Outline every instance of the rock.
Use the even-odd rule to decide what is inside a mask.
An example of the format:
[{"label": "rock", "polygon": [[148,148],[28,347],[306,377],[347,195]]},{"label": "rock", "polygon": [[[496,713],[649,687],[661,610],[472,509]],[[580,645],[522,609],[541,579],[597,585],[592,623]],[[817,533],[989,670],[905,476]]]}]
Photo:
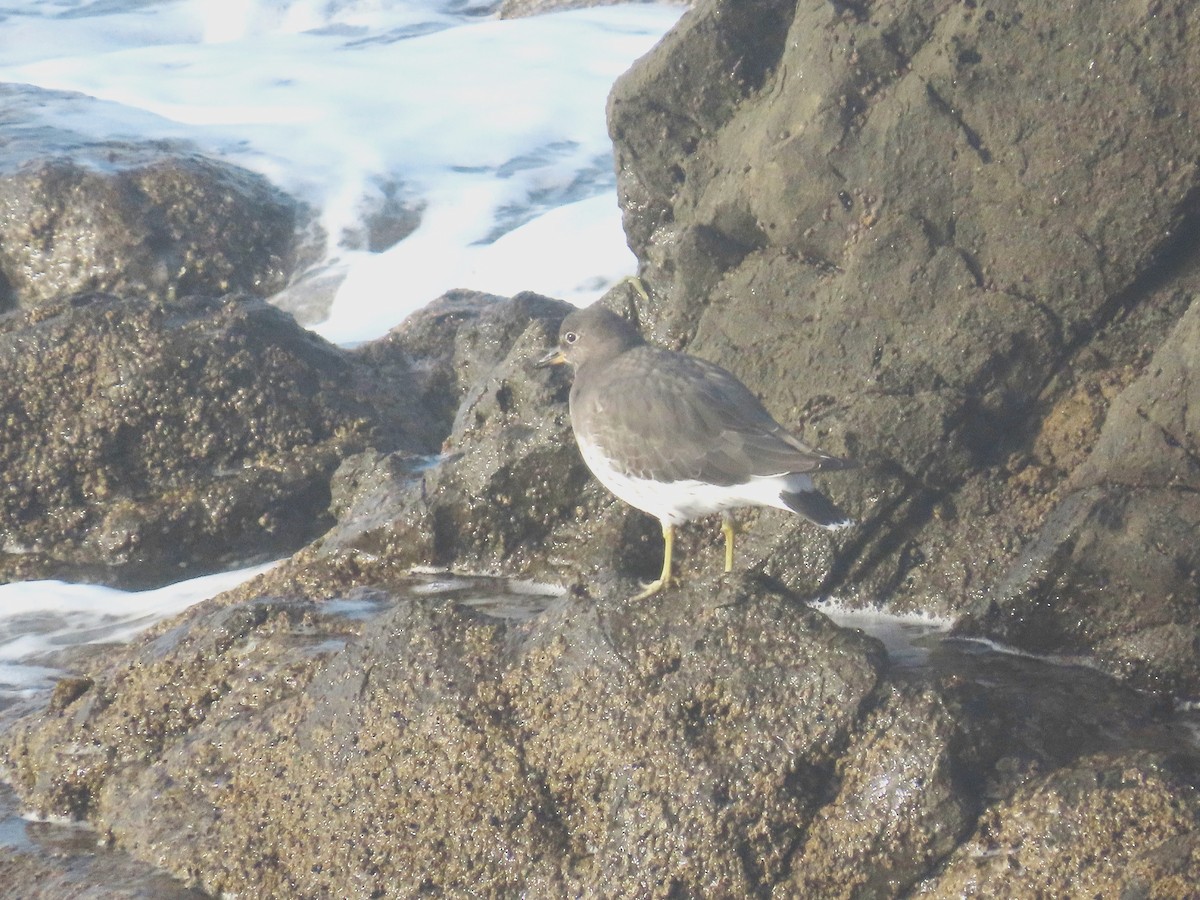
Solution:
[{"label": "rock", "polygon": [[0,170],[0,281],[6,306],[28,307],[77,292],[100,291],[162,299],[193,294],[222,295],[237,291],[264,298],[282,289],[299,264],[301,226],[308,213],[258,175],[208,158],[160,149],[114,146],[103,168],[82,160],[54,158],[28,162],[14,170]]},{"label": "rock", "polygon": [[292,319],[262,302],[244,299],[151,301],[89,295],[51,302],[0,320],[0,416],[7,436],[0,450],[3,489],[0,493],[0,568],[7,579],[70,575],[129,585],[149,585],[293,551],[328,527],[329,478],[343,456],[368,446],[429,451],[441,437],[422,409],[397,390],[386,419],[355,390],[362,373],[342,351],[298,327]]},{"label": "rock", "polygon": [[[985,852],[995,839],[1024,866],[1031,891],[1069,876],[1102,886],[1118,866],[1090,862],[1129,827],[1147,839],[1119,845],[1132,884],[1161,884],[1194,871],[1186,822],[1196,819],[1199,756],[1168,710],[1092,671],[948,643],[918,670],[889,666],[876,641],[845,629],[753,577],[687,585],[650,604],[630,600],[627,582],[587,581],[556,597],[490,579],[405,575],[375,557],[304,553],[235,591],[199,605],[103,659],[54,706],[22,718],[0,738],[0,759],[28,806],[40,814],[84,816],[119,847],[215,894],[321,896],[476,892],[587,896],[601,883],[612,896],[724,895],[893,896],[920,889],[935,896],[962,896],[964,880],[979,874],[1003,886],[1003,870]],[[1079,853],[1056,854],[1049,840],[1066,842]],[[1056,815],[1072,826],[1055,832]]]},{"label": "rock", "polygon": [[[1196,103],[1189,75],[1200,63],[1194,26],[1177,3],[1120,7],[1093,0],[1066,9],[1004,1],[986,4],[797,4],[783,0],[700,2],[659,45],[616,83],[608,104],[625,225],[651,299],[634,305],[646,333],[730,368],[763,397],[768,409],[818,447],[861,460],[863,469],[822,482],[863,524],[830,544],[790,517],[751,515],[746,560],[804,595],[832,593],[854,602],[984,622],[983,632],[1045,650],[1048,618],[1060,624],[1062,649],[1085,651],[1144,685],[1196,694],[1199,648],[1185,636],[1196,625],[1194,533],[1198,515],[1184,484],[1122,482],[1082,501],[1073,474],[1107,428],[1113,446],[1135,442],[1144,428],[1109,403],[1147,370],[1149,353],[1166,341],[1200,285],[1193,270],[1200,196],[1200,136],[1187,123]],[[1076,600],[1022,628],[988,612],[994,600],[1020,618],[1033,601],[1046,605],[1090,566],[1081,544],[1068,570],[1027,591],[1013,573],[1069,538],[1090,541],[1098,558],[1111,550],[1146,560],[1124,581],[1136,590],[1106,590],[1104,623],[1067,628]],[[1138,581],[1154,559],[1180,560],[1179,572]],[[1094,606],[1086,584],[1077,607]]]},{"label": "rock", "polygon": [[532,294],[521,294],[509,301],[458,291],[434,303],[381,340],[362,349],[362,358],[371,366],[386,368],[394,359],[418,374],[414,395],[451,429],[436,463],[414,475],[408,461],[377,458],[349,463],[338,478],[339,524],[320,541],[325,551],[365,551],[405,565],[453,565],[476,572],[548,573],[547,560],[541,542],[572,513],[587,475],[572,439],[564,406],[565,384],[532,366],[556,337],[558,324],[571,305]]},{"label": "rock", "polygon": [[540,629],[514,678],[516,716],[529,730],[524,751],[554,799],[576,861],[577,892],[604,883],[626,897],[702,893],[704,885],[721,885],[723,894],[744,895],[780,878],[788,864],[788,853],[826,791],[837,748],[877,679],[878,649],[853,633],[836,629],[822,617],[735,580],[715,597],[706,590],[682,593],[673,601],[650,605],[633,600],[573,610],[552,627]]},{"label": "rock", "polygon": [[[861,459],[864,469],[822,482],[863,524],[830,540],[777,510],[752,514],[736,575],[720,575],[716,531],[696,522],[676,547],[684,584],[649,603],[626,600],[660,560],[654,521],[611,500],[586,473],[569,433],[562,375],[528,369],[550,342],[566,306],[527,294],[510,301],[456,293],[378,343],[335,357],[334,378],[281,379],[318,386],[350,421],[287,453],[319,459],[336,526],[276,569],[110,653],[0,737],[2,764],[34,811],[87,818],[119,845],[214,893],[257,895],[810,896],[1178,896],[1196,883],[1200,777],[1194,738],[1163,693],[1142,694],[1087,666],[1056,665],[951,639],[918,671],[885,660],[876,642],[835,626],[800,600],[818,594],[950,616],[969,629],[1041,650],[1085,654],[1134,683],[1196,694],[1193,391],[1197,135],[1190,126],[1199,42],[1183,4],[890,4],[707,0],[615,88],[609,109],[629,233],[651,290],[645,301],[615,290],[604,302],[630,307],[650,336],[729,366],[817,446]],[[414,577],[413,565],[491,572],[570,584],[564,594],[448,573]],[[237,442],[298,433],[273,418]]]},{"label": "rock", "polygon": [[1197,874],[1195,828],[1200,809],[1194,773],[1170,758],[1146,753],[1092,757],[1033,781],[983,817],[974,835],[953,854],[943,873],[919,890],[921,896],[944,898],[968,896],[1019,897],[1059,895],[1121,897],[1183,897],[1193,893]]},{"label": "rock", "polygon": [[[599,573],[605,582],[623,580],[628,586],[658,573],[661,562],[661,531],[654,519],[619,503],[591,478],[576,448],[566,403],[570,382],[563,371],[535,371],[533,365],[556,340],[558,324],[572,306],[527,292],[508,301],[461,290],[447,295],[406,321],[387,337],[360,349],[358,359],[383,374],[398,364],[413,377],[412,395],[451,428],[437,460],[413,460],[410,455],[369,453],[347,462],[333,483],[337,525],[321,538],[315,551],[328,554],[363,553],[400,567],[445,566],[478,574],[515,575],[562,583]],[[720,539],[720,532],[696,529],[681,536],[676,546],[679,559],[710,551],[696,544]],[[715,552],[710,558],[705,583],[713,585],[719,569]]]},{"label": "rock", "polygon": [[328,318],[337,293],[346,277],[346,269],[335,265],[315,267],[304,272],[284,288],[269,297],[271,304],[291,314],[300,323],[307,327],[324,321]]},{"label": "rock", "polygon": [[[931,677],[889,671],[875,642],[835,626],[766,577],[701,575],[694,559],[684,584],[649,603],[629,601],[643,555],[629,525],[654,523],[619,507],[584,479],[562,404],[566,381],[528,366],[549,343],[566,306],[530,294],[508,301],[458,294],[378,343],[348,355],[373,384],[394,383],[415,370],[414,398],[437,384],[461,398],[440,460],[423,466],[409,453],[370,449],[343,462],[330,491],[338,525],[292,559],[236,591],[194,608],[67,682],[48,709],[20,720],[0,742],[0,759],[27,803],[39,813],[85,817],[122,848],[214,893],[317,895],[477,891],[575,897],[603,884],[613,896],[701,895],[890,896],[935,878],[984,816],[1047,772],[1078,764],[1081,754],[1118,753],[1149,744],[1187,760],[1187,746],[1164,725],[1168,708],[1114,687],[1099,673],[1008,656],[983,667],[967,653],[938,657]],[[488,580],[410,576],[410,566],[441,562],[573,580],[565,595],[549,599]],[[1187,871],[1186,849],[1166,841],[1144,858],[1140,878]]]},{"label": "rock", "polygon": [[90,854],[78,849],[72,854],[62,847],[34,845],[30,848],[0,847],[0,896],[6,900],[203,900],[207,895],[187,888],[175,880],[144,863],[134,863],[115,854]]},{"label": "rock", "polygon": [[[190,299],[157,303],[95,294],[49,304],[0,322],[0,372],[12,389],[0,406],[11,436],[4,449],[6,491],[0,499],[0,577],[25,578],[72,574],[124,585],[141,586],[291,552],[340,521],[321,544],[329,551],[372,549],[398,565],[439,564],[451,560],[483,570],[505,567],[515,548],[532,535],[548,533],[574,506],[584,474],[562,409],[549,399],[564,396],[564,385],[530,369],[569,305],[530,294],[508,300],[460,291],[432,304],[386,338],[347,353],[300,329],[287,315],[256,301]],[[544,554],[523,552],[525,568],[547,570]],[[428,455],[442,448],[442,462],[431,469]],[[540,479],[542,500],[526,487]],[[359,453],[337,476],[337,466]]]},{"label": "rock", "polygon": [[974,823],[977,802],[966,778],[969,741],[962,725],[963,713],[932,689],[893,684],[878,702],[877,708],[859,725],[847,751],[839,759],[840,790],[833,801],[822,807],[792,862],[794,891],[800,897],[900,896],[954,849]]},{"label": "rock", "polygon": [[[406,370],[418,400],[437,415],[444,435],[451,431],[469,390],[481,388],[497,366],[503,363],[525,331],[537,322],[541,327],[531,341],[546,340],[546,330],[556,331],[558,322],[572,307],[568,304],[528,292],[510,299],[471,290],[453,290],[414,312],[388,334],[355,350],[355,356],[381,372],[399,366]],[[532,351],[526,339],[512,366],[519,369]]]},{"label": "rock", "polygon": [[[818,813],[792,858],[790,885],[796,897],[892,897],[924,892],[953,897],[963,885],[943,889],[937,876],[949,859],[966,859],[964,852],[983,822],[1054,772],[1085,769],[1097,759],[1170,758],[1184,795],[1196,795],[1195,767],[1200,758],[1187,727],[1173,716],[1170,702],[1155,702],[1093,670],[992,651],[954,640],[934,645],[926,662],[891,666],[838,761],[834,792]],[[1037,891],[1017,891],[996,896],[1033,896]],[[1105,803],[1103,798],[1088,796],[1083,803]],[[1103,779],[1097,778],[1095,790],[1103,795]]]},{"label": "rock", "polygon": [[962,631],[989,633],[1040,652],[1095,654],[1113,671],[1146,686],[1175,693],[1191,691],[1200,681],[1200,604],[1200,548],[1186,536],[1200,521],[1200,420],[1200,380],[1193,374],[1200,363],[1200,307],[1193,303],[1145,367],[1141,375],[1113,399],[1091,453],[1073,471],[1062,500],[997,592],[997,600],[982,617],[961,623]]},{"label": "rock", "polygon": [[[113,659],[90,691],[6,738],[5,763],[36,809],[86,815],[119,844],[214,893],[339,895],[383,889],[405,897],[423,891],[572,895],[606,883],[619,896],[659,896],[719,884],[738,894],[782,876],[792,847],[825,796],[839,749],[878,680],[878,646],[787,600],[735,581],[711,602],[692,592],[649,606],[598,594],[561,597],[531,618],[496,619],[469,604],[470,590],[443,597],[394,584],[361,599],[369,612],[350,619],[333,603],[235,598],[208,604]],[[281,580],[256,585],[278,595]]]}]

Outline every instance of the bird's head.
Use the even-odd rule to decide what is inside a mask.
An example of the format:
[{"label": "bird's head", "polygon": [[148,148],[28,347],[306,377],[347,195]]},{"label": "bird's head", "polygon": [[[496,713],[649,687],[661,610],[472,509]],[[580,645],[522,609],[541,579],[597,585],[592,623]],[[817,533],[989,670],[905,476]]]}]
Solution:
[{"label": "bird's head", "polygon": [[536,363],[539,368],[567,363],[577,368],[590,362],[611,359],[632,348],[645,342],[632,323],[597,303],[591,306],[574,311],[565,318],[560,327],[558,344]]}]

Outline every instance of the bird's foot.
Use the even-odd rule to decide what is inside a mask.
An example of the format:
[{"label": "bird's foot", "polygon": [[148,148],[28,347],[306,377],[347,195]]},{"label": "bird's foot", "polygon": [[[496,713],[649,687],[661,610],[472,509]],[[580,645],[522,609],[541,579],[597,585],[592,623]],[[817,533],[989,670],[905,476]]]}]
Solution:
[{"label": "bird's foot", "polygon": [[643,586],[643,590],[630,599],[634,601],[639,601],[644,600],[659,593],[671,585],[671,580],[660,578]]},{"label": "bird's foot", "polygon": [[632,599],[636,601],[643,600],[656,594],[669,587],[672,581],[672,561],[674,530],[674,526],[668,522],[662,521],[662,532],[664,540],[664,548],[663,565],[659,579],[644,586],[643,590]]},{"label": "bird's foot", "polygon": [[630,284],[644,302],[649,302],[649,295],[641,278],[636,275],[631,275],[620,280],[617,284]]}]

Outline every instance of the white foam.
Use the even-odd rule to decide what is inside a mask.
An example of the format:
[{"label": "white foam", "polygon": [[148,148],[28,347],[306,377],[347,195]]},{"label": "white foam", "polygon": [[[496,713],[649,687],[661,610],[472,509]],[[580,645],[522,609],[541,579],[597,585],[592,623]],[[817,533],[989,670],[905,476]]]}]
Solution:
[{"label": "white foam", "polygon": [[[529,290],[585,306],[593,301],[609,286],[636,271],[636,260],[624,241],[616,200],[606,194],[553,209],[489,244],[479,245],[447,239],[446,231],[460,226],[428,220],[422,229],[386,253],[375,255],[363,253],[352,256],[329,318],[312,329],[336,343],[352,343],[383,332],[429,300],[457,287],[470,287],[506,296]],[[577,257],[577,246],[588,246],[592,254],[584,266]]]},{"label": "white foam", "polygon": [[125,642],[156,622],[184,610],[198,602],[232,588],[269,569],[273,564],[205,576],[156,589],[132,592],[105,587],[50,580],[0,585],[0,696],[25,696],[45,689],[62,673],[42,662],[52,652],[74,644]]},{"label": "white foam", "polygon": [[812,605],[831,617],[852,621],[858,620],[902,623],[938,631],[947,631],[955,624],[956,619],[952,617],[940,616],[924,611],[900,613],[889,612],[879,608],[854,606],[836,597],[826,597]]},{"label": "white foam", "polygon": [[[65,113],[55,104],[39,114],[98,139],[169,139],[189,142],[203,152],[257,171],[316,209],[328,242],[318,267],[345,271],[332,319],[316,330],[347,344],[375,337],[451,286],[505,294],[529,288],[585,304],[636,267],[621,230],[604,109],[614,79],[654,44],[682,13],[678,4],[637,4],[579,10],[513,20],[479,16],[488,3],[244,0],[96,4],[97,13],[73,3],[24,0],[6,5],[0,80],[81,94]],[[418,229],[386,254],[352,250],[342,243],[345,233],[360,232],[370,204],[398,187],[412,208],[423,208]]]},{"label": "white foam", "polygon": [[921,613],[895,614],[876,609],[854,608],[835,598],[827,598],[812,605],[827,615],[840,626],[859,630],[882,642],[893,665],[908,668],[921,665],[928,659],[931,647],[948,633],[954,620]]}]

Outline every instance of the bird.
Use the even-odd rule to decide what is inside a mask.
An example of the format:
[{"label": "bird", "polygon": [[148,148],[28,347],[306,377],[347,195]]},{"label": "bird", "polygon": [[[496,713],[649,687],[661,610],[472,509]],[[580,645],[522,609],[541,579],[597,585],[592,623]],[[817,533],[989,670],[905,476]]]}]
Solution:
[{"label": "bird", "polygon": [[725,540],[725,573],[733,571],[735,525],[731,510],[757,505],[788,510],[830,530],[854,524],[848,515],[814,487],[813,472],[854,468],[857,463],[813,449],[779,424],[750,390],[728,370],[701,358],[649,344],[631,322],[598,303],[568,313],[560,324],[557,345],[536,362],[538,368],[567,364],[575,371],[569,395],[569,415],[580,454],[595,477],[616,497],[660,520],[664,542],[662,573],[633,599],[642,601],[671,586],[675,528],[689,520],[720,512]]}]

